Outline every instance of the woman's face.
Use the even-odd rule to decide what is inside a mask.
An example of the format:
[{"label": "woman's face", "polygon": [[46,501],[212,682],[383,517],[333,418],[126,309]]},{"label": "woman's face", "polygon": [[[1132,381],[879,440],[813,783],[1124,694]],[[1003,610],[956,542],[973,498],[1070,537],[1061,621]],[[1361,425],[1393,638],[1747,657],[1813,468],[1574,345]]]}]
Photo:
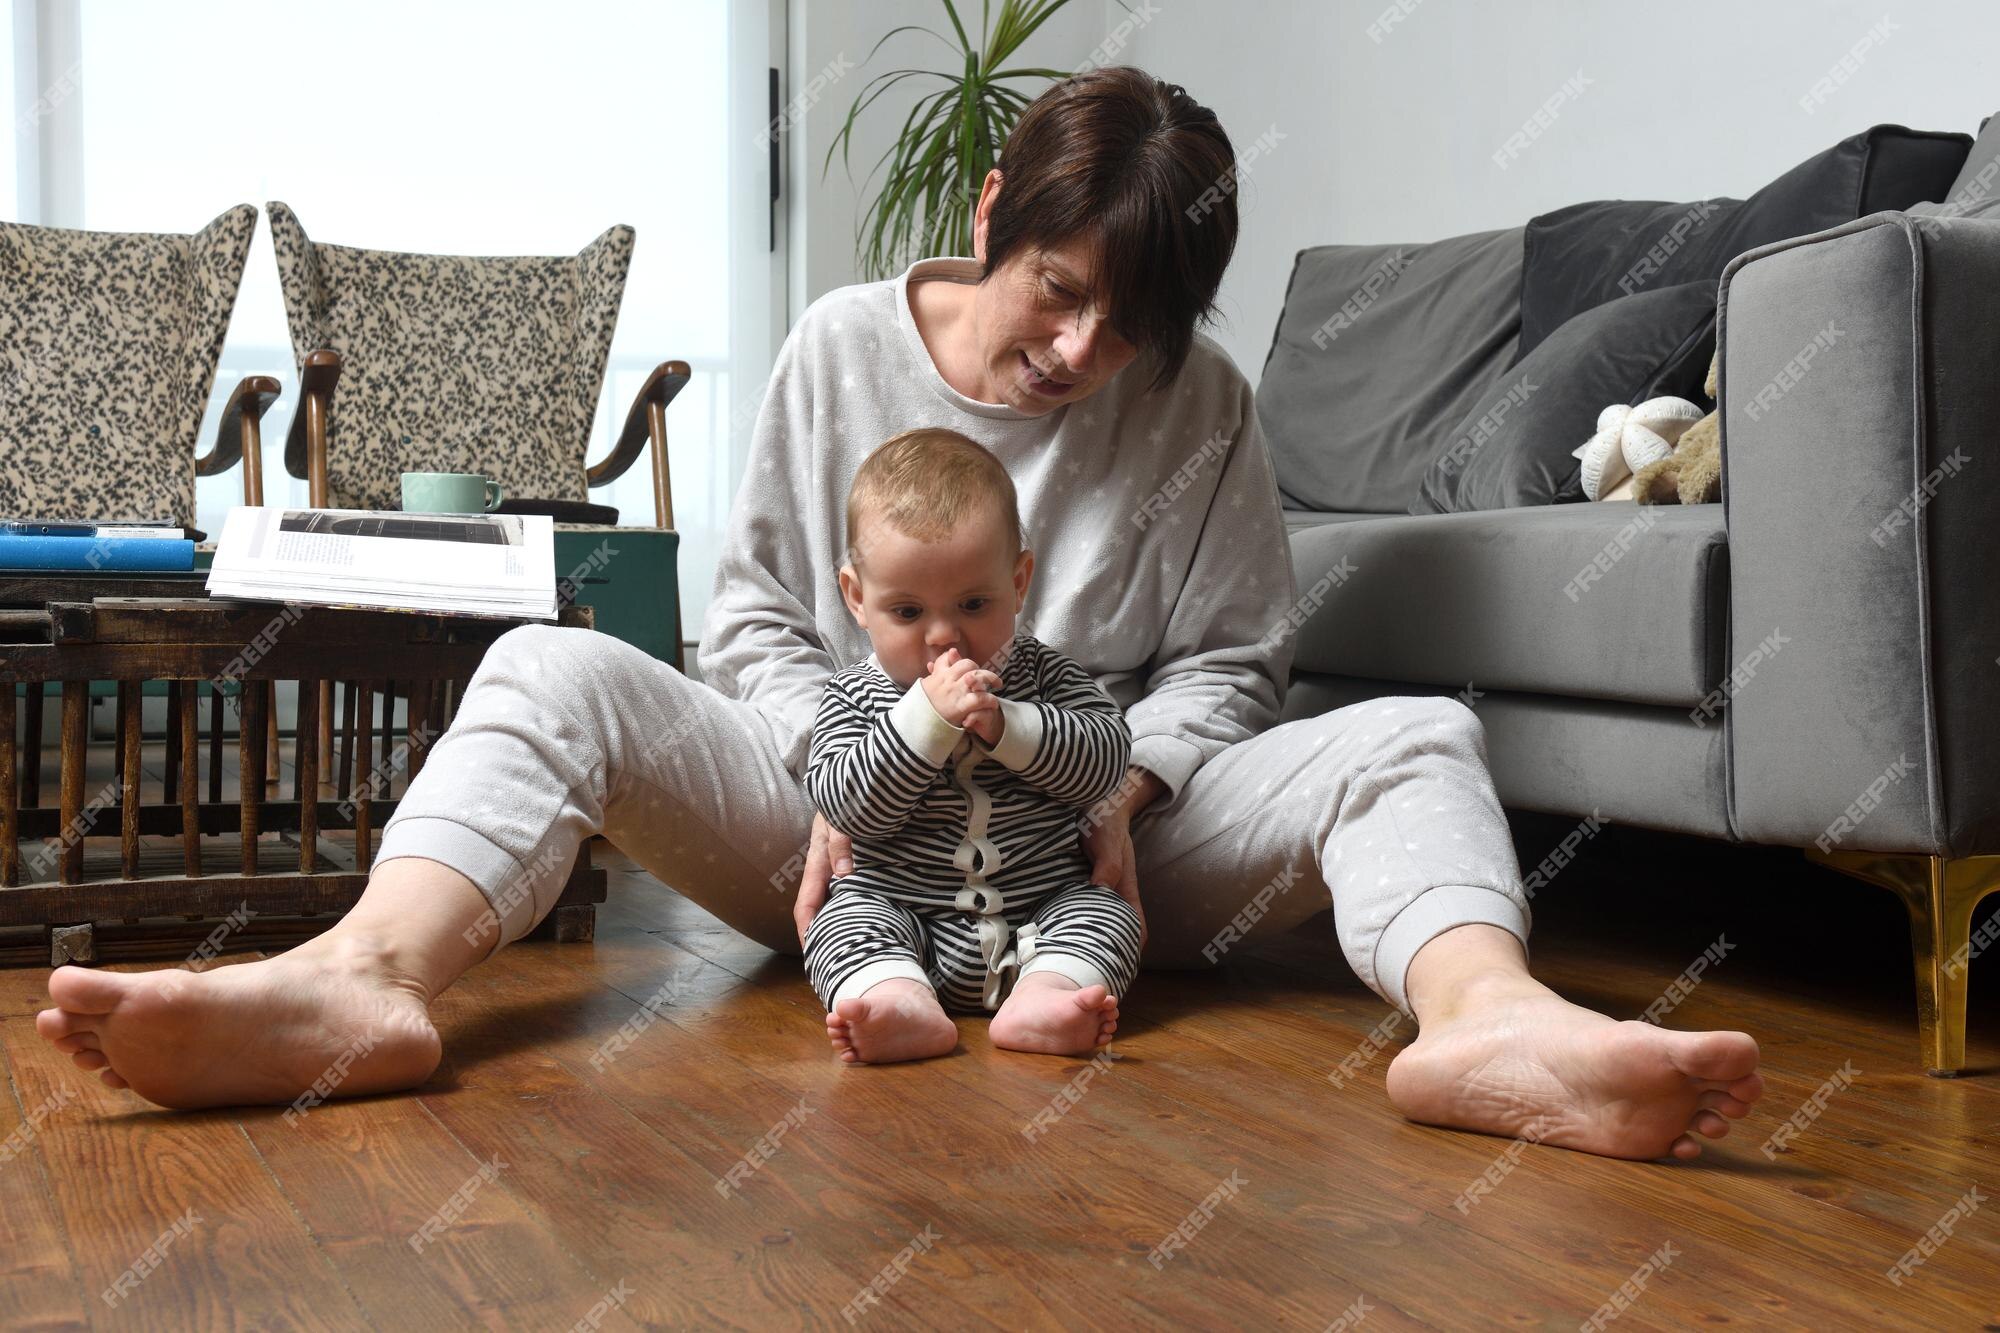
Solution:
[{"label": "woman's face", "polygon": [[[1084,292],[1083,281],[1092,257],[1087,242],[1080,239],[1053,250],[1021,249],[975,290],[973,328],[988,388],[985,401],[1001,403],[1033,416],[1093,395],[1136,358],[1137,350],[1113,330],[1101,294]],[[988,174],[975,217],[974,234],[975,256],[984,263],[988,214],[1000,188],[1001,174],[997,168]]]}]

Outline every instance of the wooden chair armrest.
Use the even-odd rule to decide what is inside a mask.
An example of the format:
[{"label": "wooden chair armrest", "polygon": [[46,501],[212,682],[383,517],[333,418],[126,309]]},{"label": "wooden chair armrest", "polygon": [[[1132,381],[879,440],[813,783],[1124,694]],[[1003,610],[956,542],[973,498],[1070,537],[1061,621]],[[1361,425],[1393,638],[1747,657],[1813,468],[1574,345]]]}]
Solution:
[{"label": "wooden chair armrest", "polygon": [[309,506],[320,507],[326,504],[326,423],[331,401],[340,375],[342,363],[338,353],[330,349],[318,349],[305,356],[300,368],[300,399],[290,423],[286,444],[285,459],[288,474],[309,481]]},{"label": "wooden chair armrest", "polygon": [[281,394],[281,385],[275,378],[253,375],[239,380],[226,405],[218,429],[215,444],[207,454],[196,459],[195,469],[197,477],[219,475],[241,461],[244,468],[245,504],[256,505],[262,504],[260,419]]},{"label": "wooden chair armrest", "polygon": [[691,376],[690,366],[684,361],[673,360],[661,363],[651,372],[630,406],[622,432],[611,453],[597,464],[587,469],[587,485],[593,488],[607,484],[623,475],[637,459],[651,436],[649,425],[650,409],[656,405],[663,410],[687,384]]}]

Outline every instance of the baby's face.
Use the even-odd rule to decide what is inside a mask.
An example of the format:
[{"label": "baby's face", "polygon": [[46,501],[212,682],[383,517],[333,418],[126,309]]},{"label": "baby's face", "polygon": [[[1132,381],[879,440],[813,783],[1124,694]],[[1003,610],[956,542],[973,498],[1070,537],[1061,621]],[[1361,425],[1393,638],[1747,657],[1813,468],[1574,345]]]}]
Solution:
[{"label": "baby's face", "polygon": [[852,615],[866,632],[885,671],[903,689],[929,673],[929,663],[948,649],[991,669],[1002,648],[1011,640],[1034,565],[1031,551],[1012,558],[1000,520],[982,514],[939,542],[924,543],[882,522],[869,522],[860,537],[866,548],[859,571],[851,563],[840,571],[841,590]]}]

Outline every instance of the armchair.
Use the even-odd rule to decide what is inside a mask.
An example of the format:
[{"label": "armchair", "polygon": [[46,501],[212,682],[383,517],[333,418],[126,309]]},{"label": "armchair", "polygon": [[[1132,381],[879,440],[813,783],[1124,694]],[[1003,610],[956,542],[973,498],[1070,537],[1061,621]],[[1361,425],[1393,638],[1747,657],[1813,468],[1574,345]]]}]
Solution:
[{"label": "armchair", "polygon": [[276,380],[254,375],[237,384],[210,451],[197,458],[197,437],[256,222],[256,209],[247,203],[228,210],[195,234],[108,233],[0,223],[0,433],[8,466],[0,469],[0,512],[100,519],[171,519],[186,527],[195,523],[195,476],[221,475],[242,461],[245,503],[262,503],[258,423],[280,390]]},{"label": "armchair", "polygon": [[[664,361],[649,374],[609,455],[591,466],[586,453],[635,238],[631,227],[613,226],[573,257],[476,257],[366,250],[314,242],[288,204],[268,203],[277,266],[300,377],[300,399],[286,438],[285,468],[308,485],[308,503],[315,507],[398,510],[403,470],[479,472],[503,487],[502,512],[551,514],[559,523],[610,530],[618,510],[589,502],[588,493],[623,476],[650,443],[656,528],[631,543],[659,552],[658,568],[621,577],[648,584],[648,606],[671,607],[671,662],[684,667],[665,410],[691,377],[686,361]],[[336,723],[329,681],[318,711],[325,748]],[[356,700],[350,683],[342,707],[351,715]]]},{"label": "armchair", "polygon": [[[257,219],[254,205],[231,207],[196,233],[111,233],[0,223],[0,461],[0,513],[102,520],[171,520],[187,528],[195,525],[195,477],[223,475],[241,463],[244,503],[262,504],[260,421],[281,387],[267,376],[247,376],[236,385],[208,453],[197,455],[199,431]],[[41,801],[43,718],[48,682],[5,684],[7,714],[20,690],[24,714],[19,799],[31,808]],[[169,698],[170,724],[177,726],[181,695]]]},{"label": "armchair", "polygon": [[613,452],[593,466],[585,453],[634,241],[630,227],[612,227],[575,257],[466,257],[361,250],[312,242],[289,206],[275,201],[268,206],[293,345],[301,368],[301,403],[287,439],[286,466],[291,475],[308,481],[311,504],[353,508],[396,508],[404,470],[477,470],[498,480],[511,501],[566,521],[599,521],[587,493],[622,476],[652,443],[656,524],[673,528],[664,410],[690,377],[686,362],[668,360],[654,370],[632,405]]}]

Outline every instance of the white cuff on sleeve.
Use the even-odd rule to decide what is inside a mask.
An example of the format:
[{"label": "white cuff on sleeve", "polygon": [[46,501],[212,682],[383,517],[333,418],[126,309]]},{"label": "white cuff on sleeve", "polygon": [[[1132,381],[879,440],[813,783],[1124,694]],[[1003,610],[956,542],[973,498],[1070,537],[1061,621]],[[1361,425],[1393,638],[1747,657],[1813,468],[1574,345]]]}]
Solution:
[{"label": "white cuff on sleeve", "polygon": [[1170,807],[1203,761],[1205,755],[1194,744],[1179,737],[1160,734],[1135,736],[1127,765],[1146,769],[1160,779],[1166,789],[1162,797],[1148,807],[1148,813]]},{"label": "white cuff on sleeve", "polygon": [[931,703],[920,680],[888,711],[891,724],[909,746],[933,765],[942,765],[956,746],[965,730],[945,722]]},{"label": "white cuff on sleeve", "polygon": [[992,757],[1014,772],[1024,770],[1033,762],[1039,751],[1043,733],[1043,719],[1040,710],[1032,704],[1003,698],[1000,704],[1005,723],[1001,740],[992,750]]}]

